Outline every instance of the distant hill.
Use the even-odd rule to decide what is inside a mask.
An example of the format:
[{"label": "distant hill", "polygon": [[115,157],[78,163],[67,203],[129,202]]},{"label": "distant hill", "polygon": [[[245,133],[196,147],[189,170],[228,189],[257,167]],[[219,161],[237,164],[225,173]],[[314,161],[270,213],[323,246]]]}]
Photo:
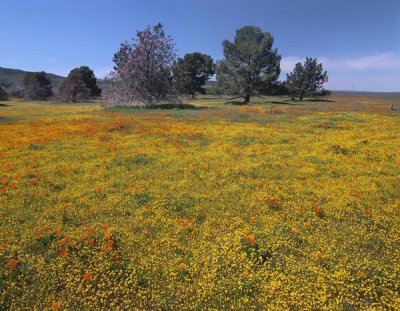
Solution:
[{"label": "distant hill", "polygon": [[[4,68],[0,67],[0,84],[5,90],[9,92],[23,89],[23,81],[25,74],[29,72],[18,69],[14,69]],[[59,88],[65,79],[65,77],[49,73],[46,73],[47,77],[49,78],[52,83],[54,92],[58,92]],[[101,89],[104,85],[104,80],[98,78],[98,84]]]},{"label": "distant hill", "polygon": [[[15,69],[4,68],[0,67],[0,85],[8,91],[11,91],[23,89],[23,81],[25,74],[29,72],[26,71]],[[51,82],[53,86],[53,90],[57,92],[62,83],[65,79],[64,77],[60,76],[54,74],[46,73]]]}]

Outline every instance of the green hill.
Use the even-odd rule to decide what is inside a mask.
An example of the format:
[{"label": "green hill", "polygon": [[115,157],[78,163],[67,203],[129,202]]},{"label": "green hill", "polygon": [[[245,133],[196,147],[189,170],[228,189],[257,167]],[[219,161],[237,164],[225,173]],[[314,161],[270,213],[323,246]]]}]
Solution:
[{"label": "green hill", "polygon": [[[8,91],[11,91],[23,89],[23,81],[25,74],[29,71],[26,71],[15,69],[4,68],[0,67],[0,85]],[[57,92],[60,86],[65,78],[54,74],[47,73],[48,77],[52,83],[53,87],[53,90]]]},{"label": "green hill", "polygon": [[[23,81],[25,74],[29,72],[18,69],[14,69],[4,68],[0,67],[0,84],[5,90],[9,92],[23,89]],[[49,73],[46,73],[48,77],[52,83],[53,87],[53,91],[57,93],[60,86],[65,79],[65,77]],[[103,88],[105,80],[101,79],[97,79],[100,88]]]}]

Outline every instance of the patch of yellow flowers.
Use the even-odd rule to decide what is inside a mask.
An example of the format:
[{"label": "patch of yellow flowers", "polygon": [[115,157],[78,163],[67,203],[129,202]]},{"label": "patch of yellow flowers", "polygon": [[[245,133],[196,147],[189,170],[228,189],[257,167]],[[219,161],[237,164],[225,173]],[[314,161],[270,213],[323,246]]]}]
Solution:
[{"label": "patch of yellow flowers", "polygon": [[394,310],[400,306],[400,116],[395,114],[356,112],[287,112],[272,115],[268,107],[226,107],[197,111],[178,111],[106,110],[97,105],[58,105],[15,102],[0,111],[0,291],[0,310],[203,310]]}]

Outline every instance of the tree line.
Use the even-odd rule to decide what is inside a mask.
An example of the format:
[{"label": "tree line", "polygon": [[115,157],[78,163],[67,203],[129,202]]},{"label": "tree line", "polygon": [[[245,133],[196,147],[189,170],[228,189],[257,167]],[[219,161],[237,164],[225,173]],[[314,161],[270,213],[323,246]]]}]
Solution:
[{"label": "tree line", "polygon": [[52,88],[52,84],[45,72],[29,72],[25,74],[23,82],[24,89],[23,94],[24,98],[31,100],[41,100],[43,101],[52,98],[59,101],[68,102],[75,102],[95,98],[100,96],[102,91],[97,84],[97,79],[94,74],[93,70],[86,66],[82,66],[71,71],[61,85],[58,94],[54,94]]},{"label": "tree line", "polygon": [[198,52],[187,54],[182,58],[177,58],[172,37],[165,33],[160,23],[152,28],[148,27],[142,31],[138,31],[136,37],[130,42],[124,42],[113,58],[114,69],[107,78],[110,88],[110,99],[113,104],[141,104],[145,106],[150,106],[156,103],[179,101],[178,97],[182,95],[189,95],[194,98],[196,93],[205,94],[204,84],[216,73],[218,93],[235,96],[243,98],[245,104],[249,103],[252,96],[266,94],[289,94],[293,99],[297,98],[301,100],[305,97],[326,95],[330,92],[323,89],[323,84],[328,81],[327,73],[317,59],[307,58],[305,62],[296,64],[293,72],[287,75],[285,82],[279,82],[281,56],[273,46],[274,40],[270,33],[262,31],[259,27],[247,26],[238,29],[233,42],[227,40],[223,41],[223,49],[224,59],[215,63],[210,56]]},{"label": "tree line", "polygon": [[[286,81],[279,81],[281,56],[274,46],[274,37],[268,32],[263,32],[259,27],[246,26],[237,30],[233,41],[224,40],[222,44],[224,58],[216,63],[211,56],[197,52],[187,54],[182,58],[177,57],[174,41],[171,36],[166,34],[161,23],[151,27],[136,32],[136,37],[130,42],[123,42],[113,57],[114,67],[111,73],[106,77],[107,95],[109,102],[114,105],[128,105],[137,104],[148,106],[165,103],[177,103],[182,95],[195,97],[196,93],[206,94],[205,84],[212,76],[216,75],[217,84],[212,91],[216,94],[234,96],[243,98],[245,104],[249,103],[253,95],[286,95],[302,100],[306,97],[324,96],[330,93],[323,88],[324,83],[328,81],[327,73],[316,59],[307,57],[304,63],[297,63],[293,71],[287,75]],[[82,66],[71,71],[61,86],[58,93],[54,96],[51,83],[44,72],[27,73],[24,79],[24,97],[31,100],[45,100],[52,97],[60,101],[75,102],[98,97],[102,94],[93,71],[88,66]],[[0,87],[0,100],[7,99],[7,93]]]}]

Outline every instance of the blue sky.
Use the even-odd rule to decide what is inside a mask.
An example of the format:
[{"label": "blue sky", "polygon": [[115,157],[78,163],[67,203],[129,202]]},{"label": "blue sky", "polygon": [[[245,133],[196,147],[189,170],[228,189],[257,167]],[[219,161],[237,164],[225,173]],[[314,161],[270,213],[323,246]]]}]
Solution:
[{"label": "blue sky", "polygon": [[217,59],[223,58],[222,43],[223,39],[233,39],[236,29],[246,25],[257,25],[275,37],[275,44],[283,58],[281,79],[285,79],[285,73],[292,70],[295,63],[307,57],[316,57],[322,62],[329,75],[328,89],[349,89],[375,91],[400,91],[400,0],[304,0],[203,0],[199,1],[181,0],[0,0],[0,67],[39,70],[65,75],[74,67],[87,65],[94,69],[97,76],[102,77],[112,69],[112,56],[118,49],[120,43],[133,38],[137,30],[159,22],[163,22],[166,32],[174,38],[179,56],[195,51],[206,53]]}]

